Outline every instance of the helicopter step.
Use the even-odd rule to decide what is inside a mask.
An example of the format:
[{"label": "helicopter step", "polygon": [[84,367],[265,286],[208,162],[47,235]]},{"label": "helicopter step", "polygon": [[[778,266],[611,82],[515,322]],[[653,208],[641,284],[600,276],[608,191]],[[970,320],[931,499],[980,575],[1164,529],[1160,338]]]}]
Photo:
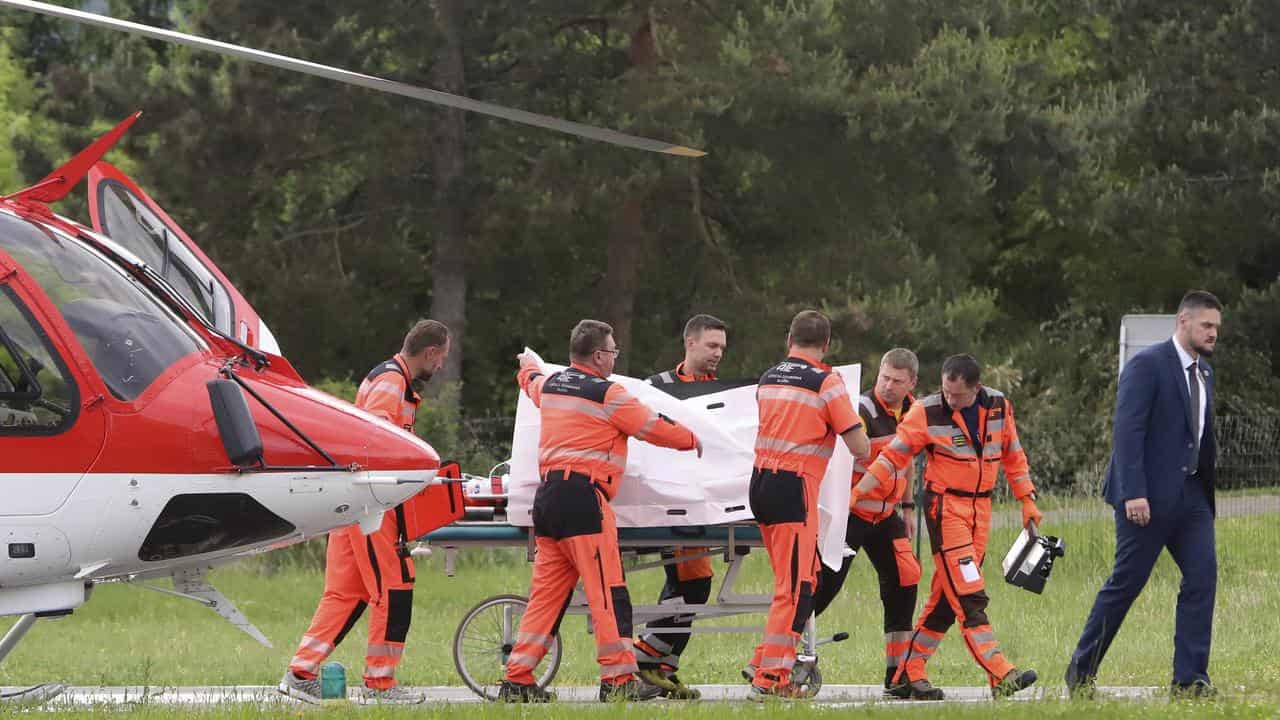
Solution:
[{"label": "helicopter step", "polygon": [[206,581],[207,568],[188,568],[175,571],[172,575],[174,589],[171,590],[141,583],[142,587],[162,593],[195,601],[209,608],[267,648],[274,647],[268,638],[235,606],[233,602]]},{"label": "helicopter step", "polygon": [[[43,703],[63,693],[67,687],[63,684],[47,683],[20,690],[0,693],[0,706],[38,704]],[[35,623],[37,619],[36,614],[26,614],[21,616],[0,641],[0,663],[16,647]]]}]

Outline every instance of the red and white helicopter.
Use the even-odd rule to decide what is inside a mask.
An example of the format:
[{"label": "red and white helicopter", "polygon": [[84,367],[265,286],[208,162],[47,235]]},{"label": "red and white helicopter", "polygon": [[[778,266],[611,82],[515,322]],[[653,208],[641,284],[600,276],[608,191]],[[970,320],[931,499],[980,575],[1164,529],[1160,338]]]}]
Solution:
[{"label": "red and white helicopter", "polygon": [[[269,330],[235,286],[166,213],[129,178],[101,159],[141,114],[134,114],[36,185],[0,198],[0,485],[7,497],[0,505],[0,616],[22,616],[0,641],[1,662],[39,618],[67,615],[84,603],[96,583],[173,578],[173,593],[203,603],[264,644],[270,643],[204,576],[216,564],[281,547],[357,522],[372,533],[385,510],[415,497],[425,526],[442,525],[463,513],[460,487],[432,484],[441,469],[438,453],[415,435],[308,386],[283,356]],[[677,155],[698,156],[700,151],[454,96],[286,57],[28,0],[0,0],[0,5],[141,35],[622,145]],[[49,207],[87,178],[91,227],[57,215]],[[62,688],[50,684],[0,699],[46,700]]]}]

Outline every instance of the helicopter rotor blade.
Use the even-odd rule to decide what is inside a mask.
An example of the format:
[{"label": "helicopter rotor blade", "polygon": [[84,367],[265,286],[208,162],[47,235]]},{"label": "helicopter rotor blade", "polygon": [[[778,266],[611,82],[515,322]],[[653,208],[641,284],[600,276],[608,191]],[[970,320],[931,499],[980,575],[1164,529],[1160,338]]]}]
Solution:
[{"label": "helicopter rotor blade", "polygon": [[465,97],[268,52],[101,15],[53,5],[35,0],[0,0],[0,6],[33,12],[92,26],[129,33],[336,81],[508,120],[626,147],[678,156],[699,157],[706,155],[704,151],[684,146],[622,133],[617,131],[480,101]]}]

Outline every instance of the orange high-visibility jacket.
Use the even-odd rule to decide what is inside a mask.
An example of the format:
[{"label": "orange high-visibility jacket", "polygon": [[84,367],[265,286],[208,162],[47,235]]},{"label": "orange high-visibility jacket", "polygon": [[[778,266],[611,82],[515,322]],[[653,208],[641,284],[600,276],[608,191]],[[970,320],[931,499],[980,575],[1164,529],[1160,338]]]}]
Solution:
[{"label": "orange high-visibility jacket", "polygon": [[[855,460],[852,484],[856,488],[867,468],[891,442],[895,436],[899,422],[917,401],[909,394],[903,399],[901,413],[896,414],[882,403],[873,386],[860,396],[857,409],[864,422],[870,445],[870,456],[863,464]],[[893,482],[887,485],[879,485],[860,497],[851,497],[851,511],[873,521],[884,519],[892,512],[905,493],[909,479],[908,473],[905,469],[894,474]]]},{"label": "orange high-visibility jacket", "polygon": [[815,358],[793,351],[786,361],[772,367],[762,376],[757,387],[759,425],[755,449],[755,468],[790,471],[811,478],[821,479],[834,449],[836,437],[861,426],[861,420],[854,410],[845,385],[840,375]]},{"label": "orange high-visibility jacket", "polygon": [[401,354],[397,353],[393,358],[375,367],[360,384],[355,400],[355,405],[412,433],[418,407],[422,399],[412,388],[406,364]]},{"label": "orange high-visibility jacket", "polygon": [[626,465],[628,437],[679,450],[693,449],[696,443],[693,433],[683,425],[653,411],[620,386],[575,363],[565,370],[548,375],[533,367],[522,368],[518,375],[519,384],[541,411],[541,428],[539,444],[539,475],[555,470],[580,473],[590,477],[611,500],[614,496]]},{"label": "orange high-visibility jacket", "polygon": [[892,441],[884,448],[868,470],[883,487],[893,484],[895,471],[905,469],[914,455],[923,450],[929,452],[924,481],[926,488],[938,493],[948,491],[969,494],[989,493],[994,487],[999,469],[1003,467],[1007,481],[1015,497],[1021,500],[1036,491],[1029,474],[1028,462],[1018,437],[1012,406],[1001,392],[983,386],[978,392],[980,449],[970,436],[960,412],[947,406],[941,394],[930,395],[913,405],[902,420]]}]

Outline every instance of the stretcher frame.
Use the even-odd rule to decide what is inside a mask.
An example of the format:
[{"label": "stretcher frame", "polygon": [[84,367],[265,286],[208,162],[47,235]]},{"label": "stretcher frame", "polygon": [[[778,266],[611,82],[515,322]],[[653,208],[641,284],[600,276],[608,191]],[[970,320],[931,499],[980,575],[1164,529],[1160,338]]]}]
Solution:
[{"label": "stretcher frame", "polygon": [[[750,633],[758,637],[764,633],[763,625],[699,626],[697,621],[769,612],[771,594],[738,592],[737,586],[743,562],[752,550],[764,547],[758,526],[753,521],[722,525],[651,528],[619,528],[619,547],[624,558],[648,555],[671,549],[707,548],[706,552],[669,559],[643,560],[628,569],[632,573],[671,565],[692,559],[719,556],[727,566],[712,602],[691,605],[679,600],[647,604],[633,604],[634,631],[640,635],[644,623],[671,616],[690,616],[694,623],[691,628],[643,628],[643,633],[672,634]],[[454,635],[453,656],[456,668],[465,683],[483,699],[498,700],[494,669],[473,668],[464,655],[468,626],[484,613],[496,608],[501,615],[494,623],[500,634],[493,658],[499,671],[514,644],[518,620],[527,599],[517,595],[500,595],[484,599],[465,616]],[[507,524],[498,514],[493,520],[461,521],[428,534],[421,540],[425,546],[444,550],[446,576],[455,577],[457,552],[467,548],[525,548],[527,561],[533,562],[535,545],[531,529]],[[849,636],[843,632],[819,639],[814,616],[809,616],[802,632],[792,681],[812,697],[821,689],[822,680],[817,665],[818,646],[844,640]],[[543,688],[551,683],[559,666],[561,644],[557,635],[536,679]],[[589,608],[579,583],[572,596],[565,615],[587,616],[587,630],[591,633]]]}]

